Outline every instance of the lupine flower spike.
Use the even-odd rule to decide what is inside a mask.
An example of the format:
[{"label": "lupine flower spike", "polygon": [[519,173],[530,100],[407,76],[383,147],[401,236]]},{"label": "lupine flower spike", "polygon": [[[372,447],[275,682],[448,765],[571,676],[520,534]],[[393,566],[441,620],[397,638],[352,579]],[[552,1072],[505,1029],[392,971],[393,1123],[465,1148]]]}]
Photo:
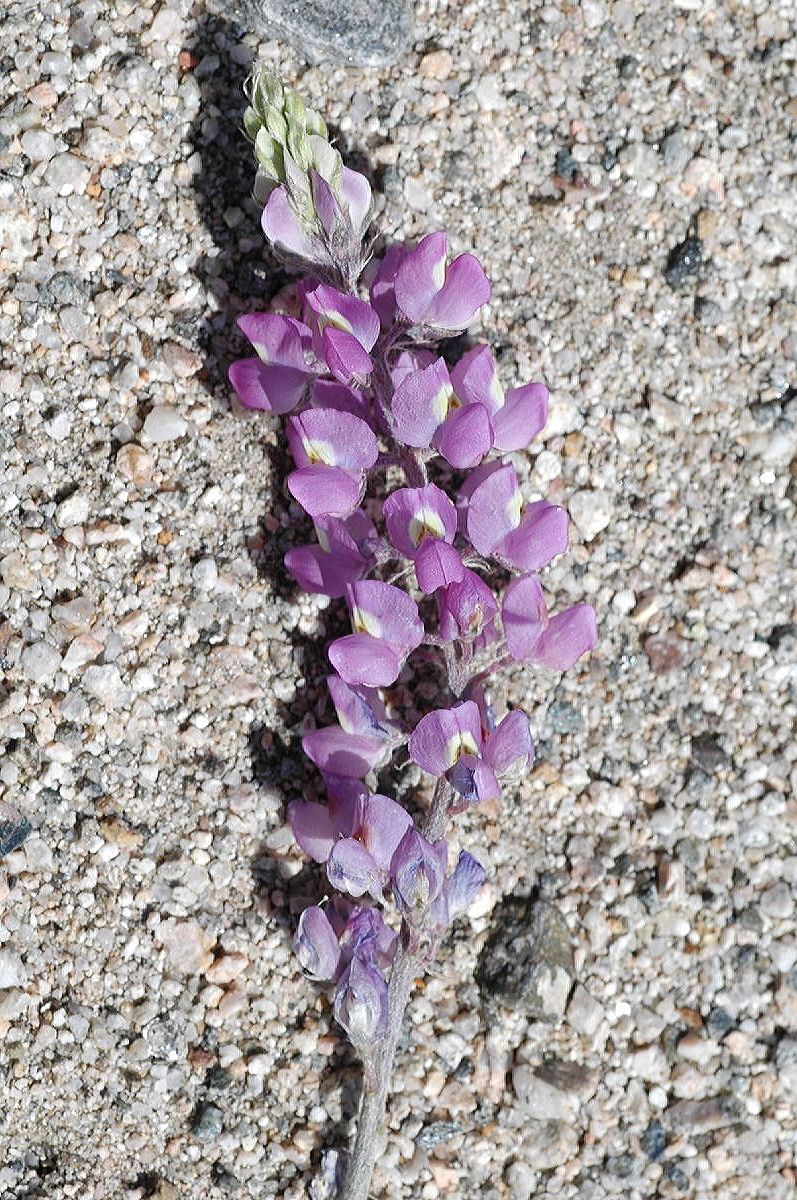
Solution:
[{"label": "lupine flower spike", "polygon": [[[254,146],[263,230],[275,254],[301,273],[290,312],[260,312],[241,317],[238,324],[255,352],[230,367],[230,381],[242,406],[286,419],[286,437],[295,465],[285,484],[315,536],[289,550],[284,565],[301,588],[347,605],[352,630],[328,645],[333,723],[304,733],[302,748],[324,779],[326,803],[294,799],[287,813],[299,850],[323,868],[326,899],[302,912],[295,935],[296,958],[309,979],[334,986],[332,1012],[364,1062],[364,1087],[358,1128],[339,1193],[341,1200],[366,1200],[396,1047],[410,991],[451,923],[474,903],[486,879],[486,868],[465,850],[454,851],[451,817],[463,808],[499,800],[505,787],[528,771],[536,753],[528,717],[519,708],[497,717],[490,697],[499,666],[515,661],[558,672],[572,668],[597,642],[595,612],[585,603],[550,614],[539,573],[568,547],[568,519],[564,508],[524,495],[516,464],[502,455],[523,455],[547,422],[548,391],[540,381],[505,387],[489,345],[475,344],[454,363],[439,351],[443,340],[468,329],[490,298],[490,282],[473,254],[451,255],[446,232],[430,233],[413,246],[391,245],[370,262],[371,188],[365,177],[345,167],[321,117],[266,72],[254,74],[243,125]],[[377,787],[377,773],[384,782],[394,759],[415,762],[434,789],[424,816],[417,818]],[[426,713],[394,711],[396,681],[410,680],[419,654],[439,662],[439,701]],[[309,1194],[331,1195],[339,1173],[336,1155],[330,1155]]]}]

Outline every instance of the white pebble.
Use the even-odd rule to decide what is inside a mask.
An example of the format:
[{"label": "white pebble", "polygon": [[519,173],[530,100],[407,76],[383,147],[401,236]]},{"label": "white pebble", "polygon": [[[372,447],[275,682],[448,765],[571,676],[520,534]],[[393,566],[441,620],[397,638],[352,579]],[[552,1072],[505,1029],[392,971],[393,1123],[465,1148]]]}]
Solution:
[{"label": "white pebble", "polygon": [[0,989],[13,988],[24,982],[25,976],[22,960],[16,952],[7,950],[0,950]]},{"label": "white pebble", "polygon": [[143,436],[151,443],[160,443],[178,439],[185,434],[188,426],[186,421],[175,408],[169,405],[162,405],[154,407],[144,421],[142,432]]},{"label": "white pebble", "polygon": [[67,195],[71,193],[82,193],[88,181],[90,172],[85,163],[73,154],[67,152],[58,155],[51,160],[45,172],[46,181],[61,195]]},{"label": "white pebble", "polygon": [[60,665],[61,657],[57,650],[46,642],[38,642],[25,648],[21,656],[21,664],[26,677],[33,682],[43,682],[53,678]]},{"label": "white pebble", "polygon": [[581,490],[572,496],[568,507],[572,518],[585,540],[591,541],[610,524],[613,513],[612,498],[608,492],[596,490]]},{"label": "white pebble", "polygon": [[26,156],[34,163],[50,161],[56,153],[56,139],[52,134],[39,128],[32,128],[27,130],[22,134],[21,141],[22,149]]},{"label": "white pebble", "polygon": [[56,523],[63,529],[84,524],[88,518],[90,505],[88,497],[80,492],[75,492],[58,505],[55,512]]}]

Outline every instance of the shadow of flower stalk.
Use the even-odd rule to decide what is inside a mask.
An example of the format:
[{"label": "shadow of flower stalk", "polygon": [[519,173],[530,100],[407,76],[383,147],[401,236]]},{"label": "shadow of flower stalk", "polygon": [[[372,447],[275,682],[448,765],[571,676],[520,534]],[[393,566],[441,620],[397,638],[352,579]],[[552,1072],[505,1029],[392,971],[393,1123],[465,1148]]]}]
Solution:
[{"label": "shadow of flower stalk", "polygon": [[[395,1054],[414,981],[426,971],[451,923],[474,903],[487,874],[468,851],[453,853],[451,817],[480,801],[493,801],[529,768],[535,753],[528,717],[520,709],[498,714],[493,689],[501,667],[523,661],[551,671],[566,671],[597,643],[595,612],[584,603],[551,615],[537,574],[568,547],[568,514],[544,500],[525,501],[509,453],[524,450],[547,422],[548,389],[536,382],[504,390],[491,349],[481,344],[443,358],[440,343],[460,337],[490,297],[490,284],[473,254],[449,258],[446,232],[430,233],[414,247],[396,244],[371,260],[372,191],[366,177],[344,165],[320,115],[274,78],[257,70],[248,80],[244,128],[254,148],[257,171],[254,189],[271,252],[299,279],[277,293],[268,312],[247,313],[237,321],[255,354],[233,363],[228,376],[242,406],[286,419],[287,442],[295,467],[286,478],[287,489],[313,523],[316,541],[291,547],[283,557],[287,572],[300,589],[346,603],[352,629],[331,641],[327,684],[338,722],[305,733],[301,750],[323,777],[327,803],[296,798],[287,811],[298,847],[324,871],[333,898],[301,912],[295,939],[296,956],[309,979],[334,984],[334,1015],[363,1063],[363,1089],[356,1135],[345,1165],[331,1152],[310,1191],[314,1199],[367,1200],[385,1114]],[[435,781],[431,802],[416,818],[400,803],[377,789],[396,759]],[[409,683],[431,677],[437,706],[419,717]]]}]

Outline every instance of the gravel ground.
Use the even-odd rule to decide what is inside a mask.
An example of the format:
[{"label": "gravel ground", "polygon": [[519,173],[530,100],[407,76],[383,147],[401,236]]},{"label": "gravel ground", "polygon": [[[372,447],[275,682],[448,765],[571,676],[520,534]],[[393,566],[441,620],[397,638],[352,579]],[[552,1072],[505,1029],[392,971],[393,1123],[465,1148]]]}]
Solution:
[{"label": "gravel ground", "polygon": [[[283,487],[283,441],[267,422],[232,411],[225,375],[235,314],[254,307],[278,282],[262,255],[247,149],[239,133],[241,81],[258,52],[328,116],[352,162],[370,171],[384,198],[381,228],[408,238],[447,224],[459,249],[476,248],[495,284],[484,330],[497,344],[507,384],[542,375],[554,392],[553,420],[537,454],[520,462],[532,485],[572,507],[573,551],[546,575],[560,602],[590,598],[602,617],[600,650],[567,679],[512,677],[512,698],[530,704],[541,737],[538,765],[504,806],[462,821],[462,840],[490,867],[491,883],[476,915],[459,925],[415,1004],[398,1065],[391,1129],[373,1194],[393,1200],[649,1197],[785,1200],[796,1193],[797,1088],[795,482],[797,448],[794,155],[796,12],[789,0],[549,3],[431,0],[418,8],[415,50],[389,71],[306,66],[281,44],[256,41],[198,7],[12,0],[4,24],[0,129],[2,433],[0,796],[28,817],[34,832],[0,864],[0,1198],[304,1197],[321,1148],[343,1144],[356,1102],[357,1068],[336,1034],[327,998],[300,977],[289,946],[294,914],[314,888],[283,823],[285,798],[316,786],[297,753],[299,731],[323,710],[321,638],[340,616],[290,592],[278,569],[299,520]],[[487,959],[525,921],[530,940],[525,991],[496,990]],[[540,897],[524,919],[514,896]]]}]

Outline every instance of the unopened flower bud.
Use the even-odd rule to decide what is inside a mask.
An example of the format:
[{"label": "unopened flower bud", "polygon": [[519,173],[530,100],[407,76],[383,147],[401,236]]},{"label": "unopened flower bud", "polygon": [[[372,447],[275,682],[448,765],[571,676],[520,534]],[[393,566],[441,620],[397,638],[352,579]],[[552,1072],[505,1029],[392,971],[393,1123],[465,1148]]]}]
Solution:
[{"label": "unopened flower bud", "polygon": [[336,1020],[346,1031],[354,1046],[360,1049],[372,1046],[384,1033],[387,1022],[387,985],[381,973],[373,963],[354,957],[339,981],[334,999],[334,1012]]},{"label": "unopened flower bud", "polygon": [[410,828],[399,843],[392,860],[390,875],[396,904],[409,923],[413,925],[422,924],[430,904],[437,898],[444,884],[447,855],[447,843],[441,840],[431,845],[416,829]]},{"label": "unopened flower bud", "polygon": [[310,906],[301,915],[294,943],[295,952],[303,969],[310,978],[320,981],[333,979],[337,973],[340,957],[338,941],[331,924],[323,910],[317,906]]}]

